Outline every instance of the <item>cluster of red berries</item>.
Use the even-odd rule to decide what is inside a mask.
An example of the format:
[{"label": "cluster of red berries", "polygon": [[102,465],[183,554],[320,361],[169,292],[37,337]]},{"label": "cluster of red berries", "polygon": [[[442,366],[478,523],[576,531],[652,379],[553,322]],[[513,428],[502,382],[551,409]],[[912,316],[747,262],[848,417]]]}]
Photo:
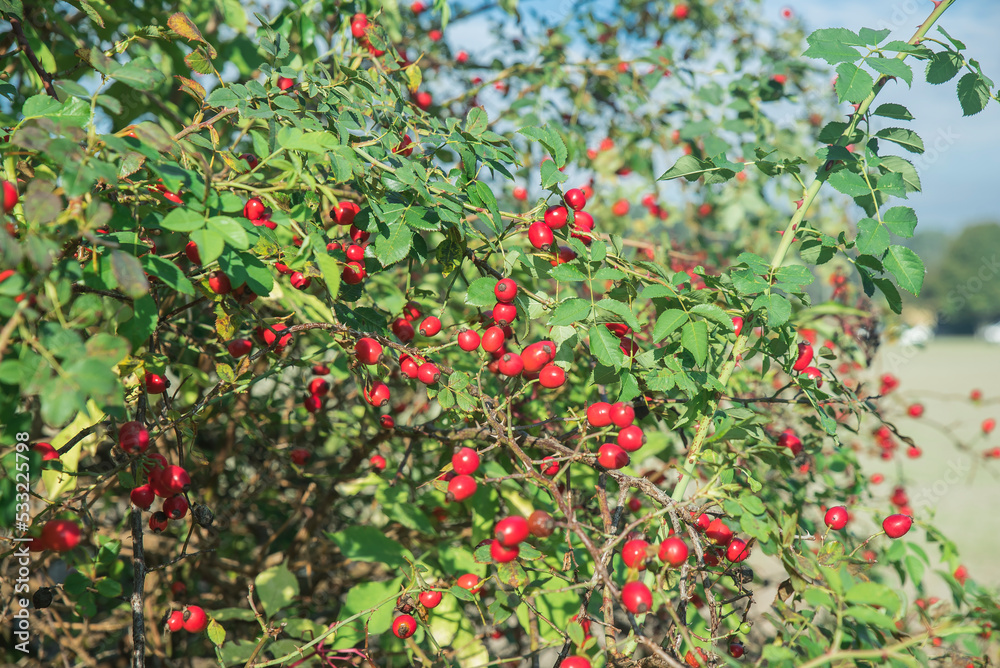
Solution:
[{"label": "cluster of red berries", "polygon": [[82,531],[78,523],[72,520],[64,519],[54,519],[46,521],[39,535],[32,538],[28,545],[30,551],[37,552],[48,549],[58,552],[66,552],[76,547],[82,541]]},{"label": "cluster of red berries", "polygon": [[146,473],[147,482],[132,489],[130,495],[131,504],[144,511],[148,511],[157,497],[163,498],[161,509],[150,515],[149,526],[155,533],[160,533],[167,528],[169,520],[180,520],[187,515],[189,506],[186,494],[191,484],[190,476],[183,467],[169,464],[166,458],[158,453],[146,454],[150,441],[149,431],[138,421],[129,421],[120,426],[118,434],[118,445],[126,454],[143,456],[140,470]]},{"label": "cluster of red berries", "polygon": [[[531,223],[527,232],[529,242],[534,248],[544,252],[553,251],[555,257],[549,261],[553,266],[570,261],[576,257],[576,253],[569,246],[560,246],[556,250],[554,230],[562,229],[571,221],[570,236],[578,239],[588,246],[592,243],[595,224],[592,216],[583,210],[588,200],[588,195],[581,188],[574,188],[567,191],[564,196],[564,205],[549,206],[544,215],[544,220]],[[570,211],[572,211],[572,222],[570,218]]]},{"label": "cluster of red berries", "polygon": [[199,633],[207,629],[209,622],[208,616],[204,609],[196,605],[189,605],[180,610],[175,610],[169,613],[166,620],[166,625],[169,631],[173,632],[177,632],[183,629],[191,633]]},{"label": "cluster of red berries", "polygon": [[[404,594],[397,599],[396,610],[400,613],[394,618],[391,628],[394,635],[401,639],[409,638],[416,632],[418,624],[412,614],[414,607],[412,600],[408,595]],[[434,609],[442,602],[443,592],[437,589],[423,590],[418,597],[419,602],[426,611]],[[475,595],[480,593],[483,584],[478,575],[467,573],[458,577],[455,584]]]},{"label": "cluster of red berries", "polygon": [[599,446],[597,461],[603,468],[617,470],[629,465],[631,453],[638,451],[646,443],[646,438],[641,428],[633,423],[635,419],[635,410],[631,404],[623,402],[612,404],[605,402],[596,402],[586,407],[587,423],[594,428],[601,429],[613,425],[619,429],[615,443],[607,442]]}]

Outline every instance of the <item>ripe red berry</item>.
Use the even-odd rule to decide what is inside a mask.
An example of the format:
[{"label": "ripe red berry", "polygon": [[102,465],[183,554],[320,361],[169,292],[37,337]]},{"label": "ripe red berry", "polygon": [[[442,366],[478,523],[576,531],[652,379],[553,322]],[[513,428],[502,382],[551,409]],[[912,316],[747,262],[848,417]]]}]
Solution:
[{"label": "ripe red berry", "polygon": [[442,375],[438,367],[434,364],[430,362],[426,362],[418,367],[417,376],[420,381],[421,382],[428,385],[436,383]]},{"label": "ripe red berry", "polygon": [[750,551],[745,541],[741,539],[733,539],[729,544],[726,553],[727,559],[731,562],[741,562],[749,557]]},{"label": "ripe red berry", "polygon": [[895,514],[887,517],[883,520],[882,526],[887,536],[893,539],[900,538],[908,532],[912,525],[912,518],[906,515],[900,514]]},{"label": "ripe red berry", "polygon": [[152,373],[147,373],[144,378],[144,382],[146,390],[149,394],[162,394],[166,389],[166,380],[158,374]]},{"label": "ripe red berry", "polygon": [[292,334],[284,334],[279,337],[279,333],[285,331],[288,327],[283,323],[276,323],[259,332],[265,344],[269,347],[277,342],[274,348],[275,352],[279,352],[285,348],[290,342],[292,338]]},{"label": "ripe red berry", "polygon": [[411,322],[404,318],[398,318],[391,324],[391,330],[402,343],[407,343],[413,339],[415,335],[415,331]]},{"label": "ripe red berry", "polygon": [[303,400],[303,405],[309,413],[317,413],[322,407],[322,399],[318,396],[314,395],[310,395]]},{"label": "ripe red berry", "polygon": [[802,342],[798,344],[798,351],[797,358],[792,368],[797,372],[801,372],[809,366],[813,358],[814,354],[813,347],[808,343]]},{"label": "ripe red berry", "polygon": [[740,641],[733,639],[735,640],[731,640],[728,646],[728,650],[731,656],[735,658],[741,658],[745,651],[744,646]]},{"label": "ripe red berry", "polygon": [[490,554],[492,559],[498,563],[507,563],[516,559],[519,553],[519,546],[506,547],[498,540],[493,540],[490,545]]},{"label": "ripe red berry", "polygon": [[579,211],[583,209],[587,202],[587,195],[580,189],[574,188],[569,190],[565,193],[564,200],[567,206],[575,211]]},{"label": "ripe red berry", "polygon": [[454,501],[461,502],[470,497],[475,493],[477,486],[475,479],[468,475],[456,475],[449,483],[446,498],[449,502]]},{"label": "ripe red berry", "polygon": [[400,371],[409,378],[416,379],[419,374],[419,364],[414,359],[405,354],[401,356],[399,361],[400,365]]},{"label": "ripe red berry", "polygon": [[981,425],[982,432],[985,434],[989,434],[995,429],[996,425],[996,420],[992,418],[984,419]]},{"label": "ripe red berry", "polygon": [[352,35],[357,39],[360,39],[366,36],[366,32],[369,26],[369,21],[367,15],[363,13],[358,13],[353,16],[350,27]]},{"label": "ripe red berry", "polygon": [[550,536],[555,530],[555,522],[549,513],[543,510],[535,510],[528,518],[527,523],[528,529],[531,534],[536,537],[543,538]]},{"label": "ripe red berry", "polygon": [[802,449],[802,444],[800,440],[791,429],[787,429],[777,438],[777,445],[780,447],[785,447],[792,451],[793,456],[798,456]]},{"label": "ripe red berry", "polygon": [[165,499],[162,505],[162,509],[167,515],[171,519],[177,520],[182,518],[187,514],[188,508],[188,503],[186,499],[183,495],[175,495],[175,496]]},{"label": "ripe red berry", "polygon": [[500,358],[498,366],[500,373],[509,377],[518,375],[524,370],[524,365],[521,356],[515,353],[506,353]]},{"label": "ripe red berry", "polygon": [[2,204],[4,213],[8,214],[13,210],[19,199],[19,195],[16,184],[5,180],[2,183]]},{"label": "ripe red berry", "polygon": [[212,291],[217,294],[228,294],[232,289],[230,281],[227,275],[219,269],[211,274],[208,280],[209,286]]},{"label": "ripe red berry", "polygon": [[517,309],[515,305],[507,303],[497,303],[493,310],[493,318],[497,325],[501,327],[507,326],[514,322],[517,316]]},{"label": "ripe red berry", "polygon": [[313,378],[309,385],[309,390],[310,394],[320,397],[326,395],[329,390],[329,384],[324,378]]},{"label": "ripe red berry", "polygon": [[255,221],[261,219],[264,215],[267,207],[264,204],[259,198],[254,197],[247,201],[244,207],[243,212],[244,217],[251,221]]},{"label": "ripe red berry", "polygon": [[290,282],[293,287],[299,290],[305,290],[311,285],[311,278],[305,276],[300,272],[293,272],[290,278]]},{"label": "ripe red berry", "polygon": [[633,614],[642,614],[648,611],[652,608],[652,594],[648,587],[644,584],[636,581],[625,584],[621,591],[622,604],[627,610]]},{"label": "ripe red berry", "polygon": [[674,7],[673,12],[673,18],[678,20],[682,20],[687,19],[690,13],[690,9],[687,5],[683,4],[679,4]]},{"label": "ripe red berry", "polygon": [[528,199],[528,193],[527,189],[521,186],[516,186],[513,190],[513,196],[516,200],[520,201],[524,201]]},{"label": "ripe red berry", "polygon": [[379,417],[380,425],[385,429],[393,429],[395,426],[395,422],[393,416],[386,414]]},{"label": "ripe red berry", "polygon": [[311,455],[310,451],[304,448],[295,448],[290,451],[290,460],[296,465],[301,467],[306,465]]},{"label": "ripe red berry", "polygon": [[455,473],[461,475],[470,475],[476,471],[480,464],[480,458],[475,449],[468,447],[462,447],[452,455],[452,465]]},{"label": "ripe red berry", "polygon": [[639,450],[645,444],[646,439],[642,430],[638,425],[630,425],[619,432],[616,443],[626,451],[631,453]]},{"label": "ripe red berry", "polygon": [[598,454],[598,463],[605,468],[612,470],[617,470],[627,466],[630,462],[630,458],[627,452],[617,445],[612,443],[605,443],[600,446]]},{"label": "ripe red berry", "polygon": [[625,542],[622,548],[621,554],[623,562],[628,568],[636,568],[641,571],[646,569],[647,550],[650,544],[646,541],[641,539],[634,539]]},{"label": "ripe red berry", "polygon": [[734,316],[732,319],[733,328],[735,335],[739,336],[742,330],[744,322],[743,318],[740,316]]},{"label": "ripe red berry", "polygon": [[601,428],[611,424],[611,405],[606,402],[595,402],[587,407],[587,417],[589,425],[596,428]]},{"label": "ripe red berry", "polygon": [[356,285],[361,283],[367,275],[365,267],[362,263],[353,261],[347,263],[342,271],[342,280],[349,285]]},{"label": "ripe red berry", "polygon": [[440,319],[435,316],[428,316],[420,323],[419,328],[421,335],[428,337],[432,337],[441,331],[442,325]]},{"label": "ripe red berry", "polygon": [[659,559],[665,563],[675,567],[683,563],[687,560],[689,553],[689,549],[685,543],[680,538],[674,537],[668,537],[661,545],[658,554]]},{"label": "ripe red berry", "polygon": [[552,246],[554,242],[553,228],[544,222],[536,221],[529,226],[528,231],[528,239],[530,244],[536,249],[544,251],[548,251]]},{"label": "ripe red berry", "polygon": [[153,472],[150,475],[150,482],[157,495],[165,498],[186,492],[190,487],[191,481],[188,473],[183,467],[176,465],[168,465],[163,468]]},{"label": "ripe red berry", "polygon": [[922,416],[924,412],[924,408],[922,404],[916,403],[909,406],[907,410],[908,413],[911,417],[918,418]]},{"label": "ripe red berry", "polygon": [[562,668],[592,668],[591,662],[585,657],[578,655],[573,655],[566,657],[561,664]]},{"label": "ripe red berry", "polygon": [[501,350],[505,341],[505,335],[503,329],[498,326],[493,326],[484,331],[482,336],[481,343],[483,350],[490,353],[495,353]]},{"label": "ripe red berry", "polygon": [[426,112],[433,103],[433,97],[429,92],[421,91],[415,95],[414,99],[415,105]]},{"label": "ripe red berry", "polygon": [[149,433],[138,421],[131,421],[122,424],[119,430],[119,445],[127,454],[136,454],[145,452],[149,445],[150,438]]},{"label": "ripe red berry", "polygon": [[566,225],[568,218],[568,212],[565,206],[553,206],[546,210],[544,217],[545,224],[551,229],[558,229],[563,227]]},{"label": "ripe red berry", "polygon": [[170,632],[177,632],[183,629],[184,622],[184,612],[177,610],[170,613],[166,623]]},{"label": "ripe red berry", "polygon": [[706,536],[715,542],[720,545],[725,545],[729,544],[733,537],[733,532],[720,518],[716,518],[711,522],[706,530]]},{"label": "ripe red berry", "polygon": [[185,254],[191,263],[201,265],[201,260],[197,245],[194,241],[188,241],[185,247]]},{"label": "ripe red berry", "polygon": [[76,547],[80,542],[82,533],[78,524],[71,520],[57,519],[47,521],[41,530],[40,538],[48,548],[60,552],[68,551]]},{"label": "ripe red berry", "polygon": [[337,205],[331,212],[332,217],[337,224],[343,226],[348,226],[352,225],[356,216],[360,212],[360,208],[356,203],[348,201],[340,201]]},{"label": "ripe red berry", "polygon": [[390,391],[387,385],[380,381],[375,381],[363,392],[366,402],[375,407],[380,407],[388,404],[390,399]]},{"label": "ripe red berry", "polygon": [[155,498],[155,494],[149,483],[133,488],[130,494],[130,500],[133,505],[143,510],[149,510]]},{"label": "ripe red berry", "polygon": [[42,442],[36,442],[31,447],[32,450],[40,453],[42,457],[42,461],[50,461],[59,460],[59,453],[50,443]]},{"label": "ripe red berry", "polygon": [[620,428],[625,428],[633,423],[635,416],[635,412],[633,407],[630,403],[618,402],[610,406],[609,414],[611,422]]},{"label": "ripe red berry", "polygon": [[470,573],[465,573],[457,579],[457,586],[465,589],[474,594],[478,593],[482,585],[478,576]]},{"label": "ripe red berry", "polygon": [[169,521],[168,515],[162,511],[156,511],[150,516],[148,524],[150,529],[155,533],[160,533],[167,528]]},{"label": "ripe red berry", "polygon": [[511,548],[516,546],[527,538],[529,534],[529,528],[528,521],[522,516],[513,515],[500,520],[497,524],[494,533],[495,537],[503,547]]},{"label": "ripe red berry", "polygon": [[374,469],[378,472],[384,471],[387,465],[387,463],[384,457],[378,454],[373,454],[369,459],[369,463],[373,469]]},{"label": "ripe red berry", "polygon": [[846,525],[849,518],[847,509],[842,506],[836,506],[830,508],[826,513],[824,519],[826,525],[834,530],[842,530]]},{"label": "ripe red berry", "polygon": [[355,357],[362,363],[368,365],[375,365],[378,363],[383,351],[382,345],[375,339],[368,337],[362,337],[355,343]]},{"label": "ripe red berry", "polygon": [[457,336],[457,340],[459,348],[469,353],[479,347],[481,340],[480,334],[472,330],[464,329],[459,332]]},{"label": "ripe red berry", "polygon": [[560,466],[554,457],[548,456],[542,460],[540,467],[540,472],[544,475],[550,477],[555,476],[560,469]]},{"label": "ripe red berry", "polygon": [[497,302],[509,304],[515,299],[518,289],[517,283],[513,279],[505,278],[498,281],[495,287],[494,292]]},{"label": "ripe red berry", "polygon": [[421,604],[427,609],[433,609],[439,605],[443,596],[442,592],[438,591],[424,591],[420,593],[418,598]]},{"label": "ripe red berry", "polygon": [[539,384],[546,388],[552,389],[560,387],[565,383],[566,375],[565,370],[554,364],[548,364],[539,371]]},{"label": "ripe red berry", "polygon": [[252,342],[248,339],[237,339],[230,342],[227,346],[230,355],[236,358],[242,357],[248,354],[252,349]]},{"label": "ripe red berry", "polygon": [[417,628],[417,623],[414,617],[408,614],[403,614],[398,616],[393,620],[392,627],[393,634],[400,639],[405,639],[411,637],[415,632]]}]

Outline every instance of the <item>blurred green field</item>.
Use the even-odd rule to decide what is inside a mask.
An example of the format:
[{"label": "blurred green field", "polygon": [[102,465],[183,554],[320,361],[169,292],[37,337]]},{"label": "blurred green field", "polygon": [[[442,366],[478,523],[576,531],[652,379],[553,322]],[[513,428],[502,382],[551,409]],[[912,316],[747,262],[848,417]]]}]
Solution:
[{"label": "blurred green field", "polygon": [[[889,345],[880,350],[874,366],[878,373],[894,373],[901,382],[893,397],[892,410],[886,417],[895,422],[902,432],[912,437],[924,453],[919,459],[910,459],[903,455],[890,462],[868,458],[864,459],[865,473],[883,472],[887,480],[876,489],[878,500],[887,499],[897,481],[904,481],[917,520],[935,518],[935,523],[957,546],[970,575],[983,585],[1000,586],[1000,568],[996,565],[1000,549],[1000,476],[1000,460],[983,458],[984,451],[1000,446],[1000,429],[985,437],[980,428],[983,419],[991,417],[1000,421],[1000,346],[969,337],[945,337],[936,339],[922,349]],[[919,420],[906,415],[906,407],[917,400],[925,406],[925,413]],[[940,578],[928,574],[925,585],[939,595],[947,591]],[[969,399],[972,388],[981,390],[983,398],[976,404]],[[955,444],[956,440],[968,447],[962,449]]]}]

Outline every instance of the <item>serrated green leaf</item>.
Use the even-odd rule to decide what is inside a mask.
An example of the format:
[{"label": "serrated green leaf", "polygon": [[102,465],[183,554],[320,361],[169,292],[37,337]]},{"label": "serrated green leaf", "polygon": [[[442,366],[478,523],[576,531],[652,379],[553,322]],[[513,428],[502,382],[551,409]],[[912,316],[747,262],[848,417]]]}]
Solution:
[{"label": "serrated green leaf", "polygon": [[549,326],[558,326],[569,325],[586,319],[590,316],[591,308],[590,302],[579,298],[571,298],[560,303],[554,310],[548,322]]},{"label": "serrated green leaf", "polygon": [[907,129],[901,128],[885,128],[876,133],[876,136],[891,142],[898,144],[910,152],[920,154],[924,152],[924,143],[917,133]]},{"label": "serrated green leaf", "polygon": [[917,224],[917,217],[913,208],[899,206],[891,208],[884,213],[883,220],[890,233],[906,238],[911,238]]},{"label": "serrated green leaf", "polygon": [[862,253],[880,256],[887,250],[890,242],[890,237],[888,232],[885,227],[876,220],[869,218],[864,218],[858,222],[858,234],[855,241],[858,250]]},{"label": "serrated green leaf", "polygon": [[836,68],[838,73],[835,88],[838,98],[841,102],[848,101],[854,103],[860,103],[870,94],[874,85],[874,79],[869,73],[852,63],[846,62],[841,64]]},{"label": "serrated green leaf", "polygon": [[414,232],[402,219],[388,224],[379,224],[379,234],[374,238],[375,256],[383,266],[387,267],[406,258],[409,254],[413,243]]},{"label": "serrated green leaf", "polygon": [[829,28],[815,31],[806,38],[809,46],[803,55],[812,58],[823,59],[832,66],[843,62],[853,62],[859,59],[860,55],[856,49],[850,48],[855,45],[862,46],[865,42],[858,35],[845,28]]},{"label": "serrated green leaf", "polygon": [[897,245],[891,245],[884,259],[884,266],[895,278],[900,287],[918,296],[923,283],[925,271],[923,262],[915,252],[903,246]]},{"label": "serrated green leaf", "polygon": [[889,58],[871,57],[864,60],[867,65],[877,72],[890,77],[896,77],[905,81],[909,87],[912,83],[913,74],[911,67],[902,60],[894,57]]},{"label": "serrated green leaf", "polygon": [[785,324],[791,316],[791,304],[783,296],[774,294],[768,295],[764,294],[757,297],[751,306],[755,310],[765,309],[768,314],[768,325],[773,328],[779,327]]},{"label": "serrated green leaf", "polygon": [[708,330],[707,325],[703,320],[697,321],[689,321],[685,323],[682,329],[681,341],[682,347],[690,352],[699,366],[703,365],[707,359],[708,347]]},{"label": "serrated green leaf", "polygon": [[624,365],[624,354],[620,348],[621,341],[615,336],[603,325],[597,325],[590,328],[589,332],[590,350],[597,360],[603,364],[619,369]]},{"label": "serrated green leaf", "polygon": [[627,304],[607,297],[606,297],[597,302],[597,307],[604,309],[621,317],[628,326],[635,332],[642,328],[637,318]]},{"label": "serrated green leaf", "polygon": [[237,221],[225,216],[215,216],[208,219],[207,224],[207,228],[222,237],[228,245],[239,250],[245,250],[249,248],[250,244],[248,233]]},{"label": "serrated green leaf", "polygon": [[908,121],[914,118],[907,108],[899,104],[891,103],[886,103],[881,105],[872,112],[874,115],[892,119]]},{"label": "serrated green leaf", "polygon": [[870,194],[870,188],[862,176],[846,169],[841,169],[829,177],[828,181],[830,185],[840,192],[851,197],[858,197]]},{"label": "serrated green leaf", "polygon": [[181,294],[194,295],[194,288],[189,279],[181,271],[176,264],[151,253],[142,257],[141,262],[145,270],[148,274],[156,277],[166,285],[172,288]]},{"label": "serrated green leaf", "polygon": [[961,54],[950,51],[944,51],[935,54],[929,58],[927,64],[925,72],[925,78],[928,83],[935,84],[941,84],[949,81],[956,76],[963,66],[963,59]]},{"label": "serrated green leaf", "polygon": [[684,311],[677,309],[668,309],[661,313],[657,320],[653,330],[652,335],[654,342],[660,342],[681,326],[688,321],[689,317]]},{"label": "serrated green leaf", "polygon": [[493,306],[496,302],[496,296],[494,292],[498,279],[491,277],[482,277],[475,280],[470,284],[465,296],[465,303],[470,305],[484,308]]},{"label": "serrated green leaf", "polygon": [[957,88],[958,97],[963,111],[963,116],[975,115],[983,111],[991,99],[990,87],[979,74],[969,72],[959,80]]},{"label": "serrated green leaf", "polygon": [[283,562],[260,573],[255,577],[255,591],[263,606],[266,615],[270,618],[282,609],[292,604],[299,595],[300,591],[299,585],[295,576]]}]

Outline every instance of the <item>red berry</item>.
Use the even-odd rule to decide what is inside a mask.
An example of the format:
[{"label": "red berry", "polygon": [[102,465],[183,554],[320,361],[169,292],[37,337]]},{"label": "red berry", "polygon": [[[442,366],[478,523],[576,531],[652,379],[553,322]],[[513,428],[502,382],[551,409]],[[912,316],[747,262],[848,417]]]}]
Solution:
[{"label": "red berry", "polygon": [[544,475],[550,477],[555,476],[560,469],[560,466],[554,457],[548,456],[542,460],[540,467],[540,472]]},{"label": "red berry", "polygon": [[742,330],[744,322],[743,318],[739,316],[733,316],[732,320],[734,332],[738,337]]},{"label": "red berry", "polygon": [[185,254],[191,263],[201,265],[201,260],[197,245],[194,241],[189,241],[185,247]]},{"label": "red berry", "polygon": [[456,501],[460,502],[470,497],[475,493],[477,486],[476,482],[470,475],[457,475],[448,483],[448,490],[446,498],[450,501]]},{"label": "red berry", "polygon": [[359,13],[354,15],[350,26],[353,37],[360,39],[364,37],[369,26],[368,18],[364,13]]},{"label": "red berry", "polygon": [[191,633],[199,633],[203,631],[207,628],[209,621],[208,617],[204,610],[199,606],[192,605],[186,607],[184,613],[184,622],[183,629]]},{"label": "red berry", "polygon": [[977,401],[981,400],[982,396],[981,390],[977,389],[973,389],[970,394],[970,399],[973,401]]},{"label": "red berry", "polygon": [[519,546],[506,547],[498,540],[492,540],[490,547],[490,554],[492,559],[498,563],[507,563],[516,559],[519,553]]},{"label": "red berry", "polygon": [[617,402],[610,407],[609,413],[611,422],[620,428],[625,428],[633,423],[635,416],[634,407],[630,404],[622,402]]},{"label": "red berry", "polygon": [[384,471],[387,465],[387,463],[384,457],[378,454],[373,454],[369,459],[369,463],[373,469],[374,469],[378,472]]},{"label": "red berry", "polygon": [[600,446],[598,456],[598,463],[605,468],[612,470],[617,470],[626,466],[631,462],[628,453],[619,446],[612,443],[605,443]]},{"label": "red berry", "polygon": [[164,511],[157,511],[150,516],[148,524],[150,529],[155,533],[160,533],[166,529],[170,520]]},{"label": "red berry", "polygon": [[322,407],[322,401],[321,397],[314,395],[310,395],[303,400],[303,405],[309,413],[317,413]]},{"label": "red berry", "polygon": [[549,341],[539,341],[528,346],[521,352],[521,356],[524,363],[525,371],[529,373],[536,373],[540,371],[554,359],[555,355],[555,346],[553,342]]},{"label": "red berry", "polygon": [[285,91],[291,88],[295,85],[295,81],[293,79],[286,77],[279,77],[277,81],[277,85],[280,90]]},{"label": "red berry", "polygon": [[324,378],[315,378],[310,381],[309,390],[310,394],[321,397],[327,394],[329,390],[329,384]]},{"label": "red berry", "polygon": [[342,280],[349,285],[356,285],[361,283],[367,275],[365,267],[362,263],[353,261],[347,263],[342,271]]},{"label": "red berry", "polygon": [[739,658],[743,656],[745,650],[743,645],[740,641],[736,640],[731,640],[728,647],[728,650],[731,656],[735,658]]},{"label": "red berry", "polygon": [[60,552],[70,551],[80,543],[82,533],[78,524],[72,520],[55,519],[47,521],[42,529],[40,538],[48,548]]},{"label": "red berry", "polygon": [[503,329],[498,326],[492,326],[484,332],[481,340],[481,344],[484,351],[491,353],[499,352],[503,347],[505,340],[505,335]]},{"label": "red berry", "polygon": [[454,472],[460,475],[470,475],[476,471],[480,464],[480,458],[475,449],[468,447],[461,447],[452,457],[452,464]]},{"label": "red berry", "polygon": [[131,421],[122,424],[119,430],[119,445],[127,454],[136,454],[145,452],[149,445],[149,432],[138,421]]},{"label": "red berry", "polygon": [[362,363],[368,365],[375,365],[378,363],[383,351],[382,345],[375,339],[368,337],[362,337],[355,343],[355,357]]},{"label": "red berry", "polygon": [[524,365],[521,356],[515,353],[506,353],[500,358],[498,367],[501,374],[508,376],[517,376],[523,371]]},{"label": "red berry", "polygon": [[813,347],[808,343],[802,342],[798,344],[798,353],[797,358],[792,368],[797,372],[802,372],[805,368],[809,366],[813,358],[814,354]]},{"label": "red berry", "polygon": [[591,662],[585,657],[578,655],[573,655],[566,657],[561,664],[562,668],[592,668]]},{"label": "red berry", "polygon": [[166,389],[166,380],[160,375],[153,373],[147,373],[144,378],[144,382],[146,390],[149,394],[162,394]]},{"label": "red berry", "polygon": [[416,106],[425,111],[432,105],[433,101],[432,95],[424,90],[415,94],[414,101]]},{"label": "red berry", "polygon": [[418,378],[420,365],[417,362],[407,355],[402,355],[400,358],[400,369],[403,374],[409,378],[414,379]]},{"label": "red berry", "polygon": [[646,569],[647,550],[650,544],[646,541],[641,539],[634,539],[625,542],[621,552],[623,563],[630,568],[636,568],[641,571]]},{"label": "red berry", "polygon": [[645,584],[636,581],[627,583],[621,590],[622,605],[633,614],[642,614],[648,611],[652,608],[652,594]]},{"label": "red berry", "polygon": [[906,515],[900,514],[895,514],[887,517],[883,520],[882,526],[887,536],[893,539],[900,538],[908,532],[912,525],[912,518]]},{"label": "red berry", "polygon": [[587,197],[581,189],[574,188],[569,190],[565,193],[564,200],[567,206],[575,211],[579,211],[583,209],[587,202]]},{"label": "red berry", "polygon": [[19,194],[15,183],[4,180],[2,183],[2,204],[4,213],[8,214],[13,210],[19,199]]},{"label": "red berry", "polygon": [[340,201],[331,212],[332,217],[337,224],[343,226],[348,226],[352,225],[356,216],[360,211],[360,207],[353,202],[347,201]]},{"label": "red berry", "polygon": [[550,249],[554,242],[553,228],[544,222],[536,221],[529,226],[528,231],[528,235],[529,243],[536,249],[546,251]]},{"label": "red berry", "polygon": [[690,13],[690,9],[687,5],[683,4],[679,4],[674,7],[673,12],[673,18],[678,20],[682,20],[687,19]]},{"label": "red berry", "polygon": [[392,429],[395,427],[395,423],[394,418],[390,415],[387,414],[379,416],[380,424],[384,429]]},{"label": "red berry", "polygon": [[800,440],[791,429],[787,429],[777,438],[777,445],[780,447],[785,447],[791,450],[793,456],[797,456],[802,450],[802,444]]},{"label": "red berry", "polygon": [[907,410],[908,413],[911,417],[918,418],[922,416],[924,412],[924,408],[922,404],[916,403],[909,406]]},{"label": "red berry", "polygon": [[191,482],[188,472],[183,467],[175,465],[169,465],[150,475],[150,481],[158,496],[164,497],[168,497],[184,493],[190,488]]},{"label": "red berry", "polygon": [[515,305],[507,303],[497,303],[493,310],[493,317],[498,326],[504,327],[513,323],[517,316],[517,309]]},{"label": "red berry", "polygon": [[42,457],[42,461],[48,461],[59,460],[59,453],[50,443],[42,442],[36,442],[31,447],[32,450],[40,453]]},{"label": "red berry", "polygon": [[391,324],[391,330],[402,343],[407,343],[413,339],[415,335],[415,331],[411,322],[404,318],[398,318]]},{"label": "red berry", "polygon": [[162,509],[167,515],[171,519],[177,520],[182,518],[187,514],[188,508],[188,503],[186,499],[183,495],[175,495],[175,496],[165,499],[162,505]]},{"label": "red berry", "polygon": [[539,384],[546,388],[552,389],[560,387],[565,383],[566,377],[565,370],[554,364],[548,364],[539,371]]},{"label": "red berry", "polygon": [[480,579],[477,575],[469,573],[465,573],[457,579],[457,585],[462,588],[467,589],[470,593],[474,594],[478,593],[481,587]]},{"label": "red berry", "polygon": [[441,331],[442,325],[440,319],[435,316],[428,316],[420,323],[419,328],[421,335],[428,337],[432,337]]},{"label": "red berry", "polygon": [[296,465],[301,467],[306,465],[311,455],[310,451],[304,448],[295,448],[290,451],[290,460]]},{"label": "red berry", "polygon": [[551,229],[558,229],[563,227],[566,225],[568,217],[568,212],[565,206],[555,206],[547,209],[544,218],[545,224]]},{"label": "red berry", "polygon": [[418,367],[418,379],[423,383],[428,385],[436,383],[442,374],[439,369],[434,363],[426,362]]},{"label": "red berry", "polygon": [[733,539],[729,544],[726,553],[727,559],[731,562],[741,562],[749,557],[750,552],[746,542],[741,539]]},{"label": "red berry", "polygon": [[294,272],[290,278],[290,282],[293,287],[299,290],[305,290],[311,285],[311,278],[305,276],[300,272]]},{"label": "red berry", "polygon": [[514,301],[518,291],[518,287],[515,281],[509,278],[504,278],[497,282],[494,291],[495,296],[498,302],[508,304]]},{"label": "red berry", "polygon": [[992,418],[984,419],[981,425],[982,432],[985,434],[989,434],[995,429],[996,425],[996,420]]},{"label": "red berry", "polygon": [[255,221],[261,219],[264,215],[267,207],[264,204],[259,198],[254,197],[247,201],[244,207],[243,212],[244,217],[251,221]]},{"label": "red berry", "polygon": [[848,521],[849,517],[847,509],[842,506],[836,506],[830,508],[826,513],[824,519],[826,525],[834,530],[840,530],[844,528]]},{"label": "red berry", "polygon": [[183,628],[184,622],[184,613],[179,610],[175,610],[169,615],[167,621],[167,628],[172,632],[178,632]]},{"label": "red berry", "polygon": [[529,529],[528,522],[524,517],[515,515],[504,518],[497,523],[494,535],[503,547],[511,548],[516,546],[527,538],[529,534]]},{"label": "red berry", "polygon": [[587,417],[589,425],[596,428],[604,427],[611,424],[611,405],[605,402],[596,402],[588,406],[587,411]]},{"label": "red berry", "polygon": [[616,443],[626,451],[631,453],[639,450],[645,444],[646,439],[642,430],[638,425],[630,425],[619,432]]},{"label": "red berry", "polygon": [[393,634],[400,639],[405,639],[411,637],[415,632],[417,627],[417,623],[414,617],[408,614],[403,614],[396,617],[393,622],[392,627]]},{"label": "red berry", "polygon": [[248,354],[252,348],[252,342],[248,339],[237,339],[230,342],[227,346],[230,355],[236,358],[242,357]]},{"label": "red berry", "polygon": [[459,348],[469,353],[479,347],[481,340],[480,336],[477,332],[466,329],[459,332],[457,336],[457,340]]},{"label": "red berry", "polygon": [[660,560],[674,567],[678,566],[687,560],[689,553],[689,549],[685,543],[679,538],[675,537],[669,537],[661,544],[658,555]]},{"label": "red berry", "polygon": [[208,280],[209,286],[212,292],[222,295],[231,292],[232,288],[230,280],[226,274],[219,269],[211,274]]},{"label": "red berry", "polygon": [[285,348],[290,342],[292,338],[292,334],[286,334],[278,336],[279,333],[287,330],[287,326],[283,323],[276,323],[258,332],[262,337],[265,344],[269,347],[277,342],[275,346],[275,352],[279,352]]},{"label": "red berry", "polygon": [[390,391],[387,385],[380,381],[374,381],[364,392],[364,397],[367,403],[375,407],[380,407],[388,404],[390,399]]},{"label": "red berry", "polygon": [[555,530],[555,523],[550,514],[543,510],[534,510],[527,520],[528,529],[532,535],[541,538],[549,537]]},{"label": "red berry", "polygon": [[418,598],[421,604],[427,609],[433,609],[439,605],[443,596],[442,592],[438,591],[422,591]]},{"label": "red berry", "polygon": [[149,484],[145,484],[133,489],[130,494],[130,500],[133,505],[143,510],[148,510],[155,499],[155,493]]},{"label": "red berry", "polygon": [[725,545],[729,544],[733,537],[733,532],[720,518],[716,518],[710,523],[705,532],[707,537],[720,545]]}]

